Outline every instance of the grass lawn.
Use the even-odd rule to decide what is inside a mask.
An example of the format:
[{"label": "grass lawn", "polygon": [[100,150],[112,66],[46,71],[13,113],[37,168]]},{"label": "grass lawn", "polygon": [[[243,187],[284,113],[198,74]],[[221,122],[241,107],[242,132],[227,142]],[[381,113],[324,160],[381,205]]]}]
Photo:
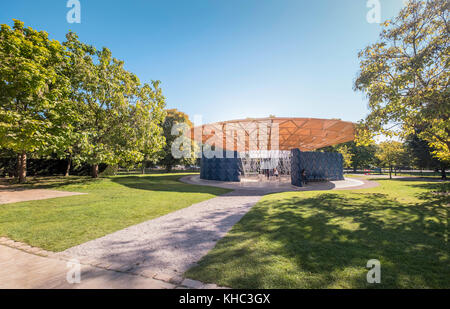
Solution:
[{"label": "grass lawn", "polygon": [[[381,186],[375,188],[351,191],[307,192],[294,192],[266,195],[200,262],[198,266],[189,270],[186,277],[236,288],[450,288],[450,248],[448,240],[449,228],[449,184],[418,181],[378,180]],[[366,264],[369,259],[378,259],[381,263],[381,284],[368,284],[366,280],[367,271]],[[447,194],[437,194],[433,191],[443,191]]]},{"label": "grass lawn", "polygon": [[[435,179],[441,179],[442,175],[441,172],[430,172],[425,172],[392,172],[392,176],[407,176],[424,178]],[[344,176],[351,175],[358,175],[365,176],[367,172],[359,171],[356,172],[348,171],[344,174]],[[377,176],[387,176],[389,179],[389,172],[387,171],[383,171],[382,173],[371,171],[369,177],[370,175]]]},{"label": "grass lawn", "polygon": [[187,174],[157,174],[148,176],[121,176],[94,180],[82,177],[41,178],[23,186],[25,188],[48,188],[67,191],[89,193],[84,195],[0,205],[0,235],[51,251],[60,251],[138,223],[155,218],[227,192],[225,189],[192,185],[179,182],[178,179]]}]

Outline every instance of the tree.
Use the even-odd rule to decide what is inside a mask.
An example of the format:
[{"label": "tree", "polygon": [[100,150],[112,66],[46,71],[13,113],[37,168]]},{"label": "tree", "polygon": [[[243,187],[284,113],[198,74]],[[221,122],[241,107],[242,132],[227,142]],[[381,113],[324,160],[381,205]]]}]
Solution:
[{"label": "tree", "polygon": [[48,39],[48,33],[24,27],[24,23],[15,19],[13,30],[7,25],[1,25],[0,36],[0,147],[13,150],[17,155],[17,175],[21,183],[26,181],[27,152],[48,153],[60,148],[64,148],[67,143],[66,134],[71,131],[70,123],[72,122],[71,101],[67,99],[69,88],[69,81],[63,73],[66,53],[63,47],[58,41]]},{"label": "tree", "polygon": [[98,177],[98,164],[103,163],[111,165],[129,165],[143,161],[146,155],[159,152],[165,143],[161,135],[162,131],[160,127],[165,115],[164,111],[165,101],[158,81],[153,81],[151,86],[147,84],[141,85],[137,76],[124,69],[124,62],[113,58],[110,50],[106,48],[99,50],[80,42],[75,33],[69,33],[65,45],[71,53],[71,64],[76,67],[71,71],[72,77],[73,100],[77,102],[77,113],[81,118],[77,128],[79,141],[68,152],[78,149],[73,157],[76,162],[86,162],[92,165],[92,177]]},{"label": "tree", "polygon": [[442,179],[446,179],[446,170],[448,167],[448,163],[440,160],[433,156],[432,151],[427,142],[419,138],[416,134],[412,134],[406,138],[405,144],[407,152],[411,154],[412,162],[415,166],[421,169],[432,169],[436,170],[441,169]]},{"label": "tree", "polygon": [[352,163],[353,169],[356,172],[358,168],[368,168],[376,164],[376,158],[375,153],[377,148],[375,144],[363,145],[359,145],[354,142],[349,142],[349,152],[353,155],[352,159]]},{"label": "tree", "polygon": [[365,145],[357,145],[354,141],[349,142],[333,146],[328,146],[321,149],[322,151],[333,152],[339,152],[343,155],[344,159],[344,163],[345,167],[353,167],[354,172],[356,172],[358,168],[365,168],[370,166],[376,163],[376,158],[375,156],[376,148],[375,144]]},{"label": "tree", "polygon": [[337,148],[337,152],[341,153],[343,157],[343,162],[344,168],[348,168],[352,166],[352,161],[353,155],[350,151],[348,146],[344,144],[345,145],[339,145]]},{"label": "tree", "polygon": [[82,156],[79,142],[82,138],[86,126],[84,122],[85,103],[86,93],[84,89],[89,80],[93,80],[95,73],[95,66],[93,61],[97,51],[93,46],[81,43],[75,33],[69,32],[66,36],[66,40],[63,44],[67,51],[67,64],[65,67],[64,73],[70,81],[71,88],[70,95],[70,99],[73,103],[73,112],[75,120],[73,123],[71,132],[68,136],[69,142],[66,148],[56,152],[57,156],[61,159],[67,159],[67,166],[65,175],[68,177],[73,160],[76,166],[87,161],[86,157]]},{"label": "tree", "polygon": [[354,89],[366,93],[368,97],[370,113],[358,128],[358,142],[365,143],[376,134],[382,133],[388,136],[399,135],[404,137],[418,131],[420,138],[428,142],[433,149],[435,156],[444,161],[450,161],[450,122],[449,67],[450,44],[449,7],[447,0],[429,0],[425,1],[411,0],[405,8],[400,11],[399,16],[390,21],[385,22],[378,42],[367,47],[359,53],[361,69],[355,82]]},{"label": "tree", "polygon": [[392,179],[392,171],[394,167],[400,166],[403,162],[404,155],[405,151],[402,143],[395,141],[387,141],[379,144],[378,151],[376,154],[381,163],[389,168],[389,175]]},{"label": "tree", "polygon": [[[167,172],[171,171],[173,166],[179,164],[195,164],[196,160],[195,154],[196,150],[195,148],[196,144],[191,142],[190,137],[184,136],[182,131],[174,132],[173,129],[176,124],[186,124],[186,128],[192,128],[192,124],[189,119],[188,115],[176,109],[167,109],[167,115],[163,124],[164,138],[165,136],[166,144],[161,154],[162,158],[160,161],[160,164],[165,165]],[[181,158],[175,158],[172,153],[173,144],[176,139],[182,139],[179,144],[186,145],[191,145],[191,149],[187,151],[188,155]],[[174,134],[171,133],[178,133]]]},{"label": "tree", "polygon": [[132,125],[135,131],[135,139],[142,154],[142,161],[143,173],[145,170],[145,164],[149,162],[153,164],[157,162],[161,157],[161,150],[167,144],[163,132],[162,123],[166,116],[166,111],[162,108],[165,104],[159,85],[159,82],[153,82],[154,90],[147,84],[140,88],[139,96],[140,100],[133,106],[131,115]]}]

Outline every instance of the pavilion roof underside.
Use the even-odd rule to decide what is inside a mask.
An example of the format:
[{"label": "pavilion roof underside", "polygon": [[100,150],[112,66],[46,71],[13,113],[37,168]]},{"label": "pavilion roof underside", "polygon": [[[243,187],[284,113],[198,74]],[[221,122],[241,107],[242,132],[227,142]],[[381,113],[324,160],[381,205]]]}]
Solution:
[{"label": "pavilion roof underside", "polygon": [[330,146],[354,140],[355,134],[355,127],[354,123],[333,119],[299,118],[266,118],[262,119],[249,119],[228,121],[209,124],[193,128],[191,132],[191,138],[204,144],[214,145],[225,150],[240,151],[269,150],[290,150],[298,147],[301,151],[312,151],[326,146]]}]

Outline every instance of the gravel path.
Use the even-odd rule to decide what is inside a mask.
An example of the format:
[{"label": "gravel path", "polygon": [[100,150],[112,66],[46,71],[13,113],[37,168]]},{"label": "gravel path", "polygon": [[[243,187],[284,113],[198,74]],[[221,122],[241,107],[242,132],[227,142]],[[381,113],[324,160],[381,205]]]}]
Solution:
[{"label": "gravel path", "polygon": [[2,245],[0,241],[0,289],[108,289],[129,289],[133,288],[142,289],[171,289],[177,286],[163,281],[125,273],[117,272],[87,265],[80,265],[80,276],[81,282],[77,284],[70,284],[67,280],[67,274],[70,269],[66,260],[40,256],[17,249]]},{"label": "gravel path", "polygon": [[234,190],[261,190],[266,194],[272,192],[303,191],[314,191],[337,190],[341,189],[344,190],[349,190],[358,189],[365,184],[373,183],[374,186],[378,183],[369,181],[363,179],[347,178],[343,180],[324,182],[309,182],[305,187],[299,187],[291,185],[290,179],[283,179],[283,181],[274,180],[270,181],[244,182],[229,182],[206,180],[200,179],[199,175],[192,175],[190,176],[185,176],[179,180],[183,182],[196,185],[219,187]]},{"label": "gravel path", "polygon": [[377,187],[380,185],[378,182],[372,181],[365,179],[359,178],[356,180],[362,183],[359,185],[354,186],[350,187],[343,187],[337,188],[334,190],[355,190],[372,188]]},{"label": "gravel path", "polygon": [[215,246],[216,242],[221,238],[257,203],[267,190],[237,190],[171,213],[161,217],[130,227],[66,250],[61,255],[75,257],[85,263],[110,269],[129,272],[151,277],[157,274],[162,274],[170,277],[176,275],[180,276],[196,262]]}]

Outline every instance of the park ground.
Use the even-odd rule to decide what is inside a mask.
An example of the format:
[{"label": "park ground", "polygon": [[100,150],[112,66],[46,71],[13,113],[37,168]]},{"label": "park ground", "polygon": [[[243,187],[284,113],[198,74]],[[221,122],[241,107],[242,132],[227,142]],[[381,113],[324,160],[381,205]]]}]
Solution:
[{"label": "park ground", "polygon": [[[292,192],[267,195],[251,209],[198,265],[187,272],[185,277],[234,288],[364,288],[369,287],[392,288],[450,288],[450,270],[448,234],[449,183],[426,180],[376,179],[380,186],[363,190]],[[16,186],[15,189],[46,188],[89,194],[61,198],[0,205],[0,235],[51,251],[60,251],[138,223],[143,222],[222,194],[229,191],[224,189],[185,184],[178,181],[184,174],[120,176],[93,180],[81,177],[39,178],[25,185]],[[380,259],[382,270],[382,284],[369,285],[366,280],[366,262],[371,259]]]},{"label": "park ground", "polygon": [[88,194],[67,197],[7,204],[0,205],[0,235],[50,251],[58,252],[74,246],[103,236],[132,225],[156,218],[180,209],[227,192],[228,190],[219,188],[198,186],[182,183],[177,180],[187,173],[173,173],[142,176],[136,175],[94,179],[87,177],[59,177],[39,178],[32,180],[27,184],[21,185],[7,186],[18,190],[27,189],[49,189],[84,193]]},{"label": "park ground", "polygon": [[[198,265],[187,272],[188,277],[206,282],[211,282],[235,288],[365,288],[369,287],[388,288],[450,288],[449,231],[449,184],[426,181],[415,181],[376,179],[381,185],[372,189],[324,192],[290,192],[267,195],[234,227]],[[371,259],[378,259],[381,264],[381,284],[367,284],[367,262]]]}]

